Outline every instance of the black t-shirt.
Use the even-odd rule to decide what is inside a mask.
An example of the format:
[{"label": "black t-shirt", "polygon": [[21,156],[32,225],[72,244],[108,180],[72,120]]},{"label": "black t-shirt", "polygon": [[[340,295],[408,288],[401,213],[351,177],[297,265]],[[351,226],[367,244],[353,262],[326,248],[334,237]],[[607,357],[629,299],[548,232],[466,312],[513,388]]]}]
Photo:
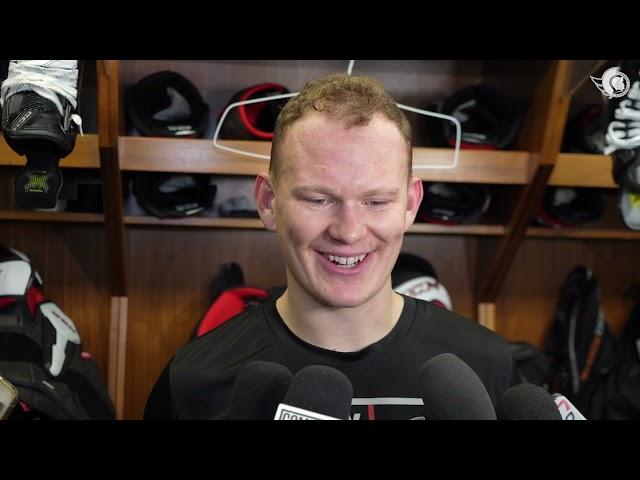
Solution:
[{"label": "black t-shirt", "polygon": [[294,374],[306,366],[318,364],[331,366],[343,372],[352,382],[354,395],[350,419],[411,419],[424,417],[418,374],[420,368],[427,360],[441,353],[453,353],[471,367],[483,382],[494,404],[507,388],[522,381],[506,341],[496,333],[456,314],[428,302],[404,296],[404,307],[398,322],[389,334],[377,342],[357,352],[337,352],[313,346],[296,337],[288,328],[277,311],[274,300],[258,306],[231,319],[212,331],[180,348],[165,368],[152,391],[145,409],[144,419],[225,419],[228,415],[235,377],[244,365],[255,360],[270,361],[286,366]]}]

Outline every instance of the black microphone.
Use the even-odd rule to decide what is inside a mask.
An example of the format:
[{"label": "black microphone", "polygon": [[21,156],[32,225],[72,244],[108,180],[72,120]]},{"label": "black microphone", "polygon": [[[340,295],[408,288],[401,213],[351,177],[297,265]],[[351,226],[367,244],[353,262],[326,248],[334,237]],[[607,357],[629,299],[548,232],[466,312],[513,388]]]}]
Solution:
[{"label": "black microphone", "polygon": [[279,404],[285,396],[293,378],[292,373],[285,367],[275,363],[263,361],[253,361],[244,366],[238,374],[234,385],[229,416],[229,420],[272,420]]},{"label": "black microphone", "polygon": [[346,375],[336,369],[322,365],[313,365],[301,369],[294,377],[285,396],[276,413],[275,420],[345,420],[349,418],[353,393],[353,387]]},{"label": "black microphone", "polygon": [[450,353],[444,353],[436,356],[424,363],[419,372],[420,382],[425,409],[426,420],[496,420],[496,416],[491,399],[482,381],[472,369],[458,357]]},{"label": "black microphone", "polygon": [[562,420],[562,417],[554,400],[550,394],[543,388],[537,385],[528,383],[524,383],[510,387],[501,397],[496,404],[496,413],[499,420]]}]

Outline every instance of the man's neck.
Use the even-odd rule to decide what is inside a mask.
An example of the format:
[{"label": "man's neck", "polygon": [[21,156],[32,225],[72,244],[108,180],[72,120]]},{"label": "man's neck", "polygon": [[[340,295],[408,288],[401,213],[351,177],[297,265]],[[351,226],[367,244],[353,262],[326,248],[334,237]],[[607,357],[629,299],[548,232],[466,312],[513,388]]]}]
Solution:
[{"label": "man's neck", "polygon": [[298,294],[288,288],[282,296],[276,301],[276,307],[285,324],[294,334],[307,343],[326,349],[343,352],[353,352],[358,351],[380,340],[389,334],[400,318],[404,304],[404,298],[390,289],[384,290],[364,304],[357,307],[345,308],[328,308],[324,305],[320,304],[304,293]]}]

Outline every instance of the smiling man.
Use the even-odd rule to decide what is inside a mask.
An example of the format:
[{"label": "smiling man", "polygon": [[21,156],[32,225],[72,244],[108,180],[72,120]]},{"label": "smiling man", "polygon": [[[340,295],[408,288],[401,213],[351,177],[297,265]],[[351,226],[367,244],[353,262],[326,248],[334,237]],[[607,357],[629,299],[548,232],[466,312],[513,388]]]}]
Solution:
[{"label": "smiling man", "polygon": [[309,365],[327,365],[342,371],[351,381],[354,394],[351,419],[400,419],[423,418],[418,372],[424,362],[441,353],[454,353],[474,369],[483,381],[494,403],[508,387],[521,381],[506,342],[495,333],[428,302],[400,295],[392,290],[391,273],[401,249],[404,234],[412,224],[423,196],[422,181],[411,174],[411,126],[383,85],[374,79],[337,74],[308,83],[300,94],[287,103],[278,117],[274,134],[269,171],[258,175],[254,189],[259,214],[267,229],[277,233],[286,265],[287,289],[281,297],[234,317],[208,334],[182,347],[163,371],[147,403],[145,418],[228,418],[234,379],[245,364],[255,360],[275,362],[295,372]]}]

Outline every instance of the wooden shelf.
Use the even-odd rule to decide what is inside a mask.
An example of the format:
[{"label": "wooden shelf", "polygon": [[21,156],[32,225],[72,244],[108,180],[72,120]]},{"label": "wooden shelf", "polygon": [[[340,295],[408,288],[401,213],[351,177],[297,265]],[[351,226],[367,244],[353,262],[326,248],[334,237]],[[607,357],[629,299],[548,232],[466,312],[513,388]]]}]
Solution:
[{"label": "wooden shelf", "polygon": [[628,229],[606,228],[586,228],[580,227],[559,229],[540,227],[531,227],[527,229],[526,236],[533,238],[577,239],[610,240],[640,240],[640,231]]},{"label": "wooden shelf", "polygon": [[[127,171],[145,171],[201,173],[240,175],[254,175],[268,169],[268,161],[249,157],[220,150],[214,147],[212,139],[185,139],[134,137],[119,137],[119,152],[121,169]],[[534,168],[528,152],[473,150],[461,150],[458,167],[452,170],[440,169],[415,169],[415,174],[426,180],[460,182],[504,184],[525,184],[529,182]],[[453,149],[414,148],[414,166],[427,165],[447,165],[452,161]],[[270,155],[271,142],[251,141],[225,141],[224,144],[235,148],[265,155]]]},{"label": "wooden shelf", "polygon": [[505,227],[502,225],[478,224],[466,225],[443,225],[423,223],[414,223],[410,228],[408,233],[430,234],[455,235],[468,235],[491,236],[497,236],[504,235],[505,231]]},{"label": "wooden shelf", "polygon": [[[125,216],[125,225],[159,226],[188,227],[213,228],[248,229],[265,229],[261,219],[231,218],[189,217],[180,219],[172,218],[161,219],[151,216]],[[451,226],[419,223],[414,225],[410,228],[409,233],[428,234],[461,235],[471,235],[498,236],[504,234],[504,226],[498,225],[467,225]]]},{"label": "wooden shelf", "polygon": [[617,188],[612,176],[612,157],[605,155],[561,153],[558,157],[548,185],[555,186],[584,187]]},{"label": "wooden shelf", "polygon": [[[196,217],[162,219],[151,216],[127,215],[124,219],[126,225],[192,227],[213,228],[248,229],[264,229],[261,219]],[[55,212],[0,210],[0,220],[59,222],[76,223],[100,223],[104,222],[103,214],[66,212]],[[505,234],[505,227],[501,225],[478,224],[472,225],[444,225],[421,223],[415,223],[407,233],[422,234],[499,236]],[[635,238],[640,238],[640,232],[636,232]],[[540,236],[551,236],[542,234]]]},{"label": "wooden shelf", "polygon": [[[60,167],[65,168],[100,168],[100,162],[98,140],[98,134],[86,134],[83,136],[78,136],[76,140],[76,144],[74,149],[69,156],[61,160]],[[0,137],[0,165],[19,166],[24,166],[26,162],[25,157],[17,155],[7,144],[3,137]]]},{"label": "wooden shelf", "polygon": [[125,216],[125,225],[132,225],[161,226],[190,227],[217,228],[254,229],[264,229],[264,225],[260,219],[246,218],[221,218],[201,217],[173,218],[168,218],[162,219],[151,216]]},{"label": "wooden shelf", "polygon": [[461,150],[457,169],[420,169],[415,167],[422,165],[447,165],[451,163],[453,158],[453,149],[431,148],[414,148],[413,153],[414,174],[427,181],[497,184],[504,184],[523,185],[530,182],[535,166],[528,152],[516,151]]},{"label": "wooden shelf", "polygon": [[[241,175],[255,175],[260,172],[268,170],[268,161],[236,154],[220,150],[214,147],[212,139],[182,139],[138,137],[119,137],[119,154],[121,170],[130,171],[175,172]],[[232,141],[224,144],[236,148],[266,155],[270,155],[270,142],[242,141]]]},{"label": "wooden shelf", "polygon": [[80,223],[104,223],[104,214],[87,213],[65,212],[22,211],[20,210],[0,210],[0,220],[30,221],[51,222]]}]

